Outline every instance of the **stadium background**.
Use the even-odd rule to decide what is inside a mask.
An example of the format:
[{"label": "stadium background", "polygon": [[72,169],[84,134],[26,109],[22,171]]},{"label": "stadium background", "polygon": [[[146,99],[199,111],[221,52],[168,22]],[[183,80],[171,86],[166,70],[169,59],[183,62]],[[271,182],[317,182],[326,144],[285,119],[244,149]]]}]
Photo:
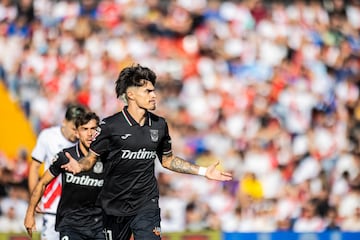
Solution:
[{"label": "stadium background", "polygon": [[[119,110],[123,104],[115,98],[114,82],[122,66],[138,62],[155,70],[158,76],[158,113],[168,118],[176,154],[205,166],[220,158],[222,168],[234,173],[234,181],[226,183],[211,182],[196,176],[184,176],[156,168],[161,191],[162,229],[165,235],[170,233],[207,231],[201,236],[171,235],[173,239],[237,239],[242,234],[241,239],[281,239],[280,233],[286,232],[284,239],[356,239],[360,230],[360,209],[359,94],[360,4],[358,0],[284,1],[150,0],[69,0],[65,1],[39,0],[1,0],[0,5],[0,127],[2,135],[0,142],[0,232],[21,232],[28,196],[26,185],[29,154],[39,131],[44,128],[59,123],[63,116],[66,105],[72,102],[82,103],[103,117]],[[16,236],[2,235],[6,239],[16,239]],[[226,235],[221,232],[236,233]]]}]

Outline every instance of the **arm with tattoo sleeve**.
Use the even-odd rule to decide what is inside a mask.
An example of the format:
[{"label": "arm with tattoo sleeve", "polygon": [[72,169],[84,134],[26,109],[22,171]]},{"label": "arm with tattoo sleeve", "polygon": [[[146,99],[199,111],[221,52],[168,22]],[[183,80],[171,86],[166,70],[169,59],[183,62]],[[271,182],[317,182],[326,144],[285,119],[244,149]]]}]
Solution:
[{"label": "arm with tattoo sleeve", "polygon": [[[195,164],[193,164],[179,157],[171,155],[163,156],[162,161],[162,166],[168,169],[176,172],[181,173],[196,175],[203,175],[199,173],[199,171],[202,167]],[[222,172],[215,168],[219,165],[218,161],[209,166],[204,174],[204,176],[210,179],[222,181],[227,181],[232,179],[232,174],[227,172]]]},{"label": "arm with tattoo sleeve", "polygon": [[199,169],[199,166],[192,164],[189,162],[179,157],[176,156],[170,160],[170,165],[168,169],[181,173],[192,174],[197,174]]}]

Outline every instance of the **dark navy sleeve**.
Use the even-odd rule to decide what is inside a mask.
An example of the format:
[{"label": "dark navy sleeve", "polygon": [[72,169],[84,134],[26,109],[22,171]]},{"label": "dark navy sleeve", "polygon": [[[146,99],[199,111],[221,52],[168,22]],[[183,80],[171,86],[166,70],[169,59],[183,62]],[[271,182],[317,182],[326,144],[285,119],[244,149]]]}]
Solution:
[{"label": "dark navy sleeve", "polygon": [[49,170],[53,176],[57,176],[64,171],[61,167],[63,165],[69,162],[68,158],[65,155],[63,151],[62,151],[55,155],[52,161],[52,163],[49,168]]},{"label": "dark navy sleeve", "polygon": [[164,121],[164,134],[161,140],[161,142],[158,149],[157,154],[159,158],[160,162],[162,162],[162,156],[165,155],[165,156],[171,154],[172,152],[171,138],[169,132],[168,126],[166,121]]},{"label": "dark navy sleeve", "polygon": [[97,133],[93,139],[91,144],[90,147],[91,151],[98,155],[101,155],[108,150],[109,146],[110,138],[111,134],[111,130],[109,124],[105,124],[107,123],[105,121],[101,121],[100,125],[97,131]]}]

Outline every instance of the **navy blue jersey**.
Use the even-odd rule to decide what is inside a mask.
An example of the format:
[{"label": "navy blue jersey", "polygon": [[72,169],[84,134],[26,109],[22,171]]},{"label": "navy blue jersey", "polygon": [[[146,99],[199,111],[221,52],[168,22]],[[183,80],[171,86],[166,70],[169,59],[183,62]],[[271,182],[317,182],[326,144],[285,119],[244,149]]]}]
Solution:
[{"label": "navy blue jersey", "polygon": [[100,123],[101,130],[99,134],[93,141],[90,147],[91,151],[100,156],[107,168],[104,185],[99,197],[100,204],[105,212],[109,215],[122,216],[127,216],[136,214],[143,204],[153,198],[159,197],[159,193],[154,171],[155,161],[157,159],[161,160],[163,155],[171,154],[171,141],[165,119],[149,112],[148,111],[145,123],[142,127],[132,118],[125,107],[122,111],[104,119]]},{"label": "navy blue jersey", "polygon": [[62,169],[60,166],[69,162],[68,158],[65,156],[65,152],[69,152],[74,159],[78,160],[84,156],[80,149],[78,143],[74,146],[66,149],[56,155],[49,169],[50,172],[55,176],[61,174],[62,180],[62,192],[56,215],[56,224],[55,229],[58,231],[62,231],[67,229],[67,227],[81,231],[90,227],[94,229],[102,226],[102,211],[100,206],[96,206],[96,201],[104,182],[103,178],[104,174],[103,162],[98,161],[91,170],[82,172],[75,175]]}]

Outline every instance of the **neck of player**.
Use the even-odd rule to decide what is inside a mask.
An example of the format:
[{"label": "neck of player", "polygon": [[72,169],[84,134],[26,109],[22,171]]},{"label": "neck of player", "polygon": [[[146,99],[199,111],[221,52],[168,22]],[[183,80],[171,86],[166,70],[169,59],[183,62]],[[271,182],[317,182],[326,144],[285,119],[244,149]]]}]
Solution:
[{"label": "neck of player", "polygon": [[146,118],[146,110],[137,106],[138,105],[133,104],[129,104],[127,109],[129,113],[136,122],[141,126],[143,126],[145,122]]}]

